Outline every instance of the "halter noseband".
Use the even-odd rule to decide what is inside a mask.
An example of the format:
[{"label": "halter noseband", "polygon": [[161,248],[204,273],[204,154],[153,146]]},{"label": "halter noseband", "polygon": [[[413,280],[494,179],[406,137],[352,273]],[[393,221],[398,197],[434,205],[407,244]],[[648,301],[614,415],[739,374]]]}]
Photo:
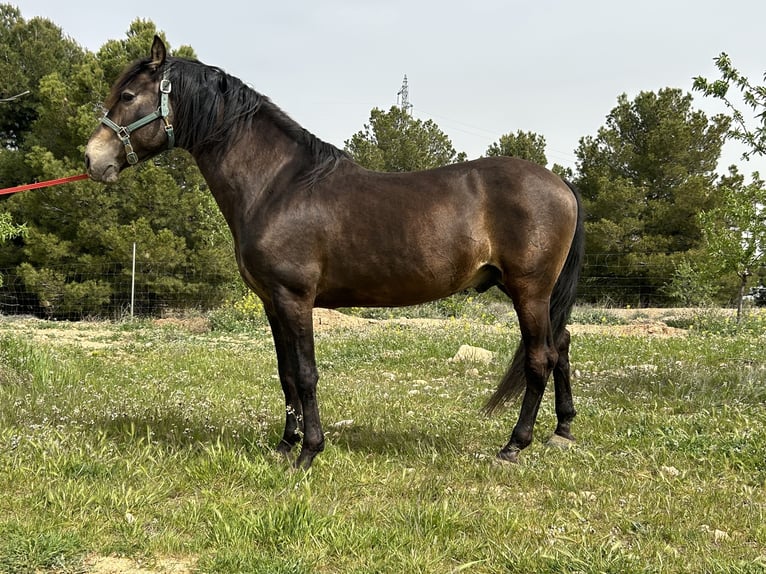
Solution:
[{"label": "halter noseband", "polygon": [[158,109],[138,120],[126,126],[119,126],[105,115],[101,118],[101,123],[113,130],[124,145],[126,154],[127,160],[130,165],[135,165],[139,160],[137,155],[134,151],[130,139],[131,133],[144,126],[158,119],[162,119],[165,125],[164,127],[168,140],[168,144],[167,149],[173,149],[175,141],[173,127],[168,118],[169,114],[169,95],[171,91],[171,83],[167,76],[167,70],[166,70],[160,83],[160,104]]}]

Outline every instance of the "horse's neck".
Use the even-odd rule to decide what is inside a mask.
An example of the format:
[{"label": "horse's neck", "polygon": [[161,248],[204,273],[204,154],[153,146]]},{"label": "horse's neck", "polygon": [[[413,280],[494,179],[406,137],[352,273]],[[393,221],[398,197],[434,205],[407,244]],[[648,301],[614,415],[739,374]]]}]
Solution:
[{"label": "horse's neck", "polygon": [[195,159],[227,221],[237,218],[239,214],[257,207],[257,203],[269,192],[279,191],[277,187],[291,180],[290,171],[298,169],[296,159],[300,151],[298,144],[283,133],[268,121],[256,121],[251,129],[236,141],[220,159],[212,153],[203,152],[195,155]]}]

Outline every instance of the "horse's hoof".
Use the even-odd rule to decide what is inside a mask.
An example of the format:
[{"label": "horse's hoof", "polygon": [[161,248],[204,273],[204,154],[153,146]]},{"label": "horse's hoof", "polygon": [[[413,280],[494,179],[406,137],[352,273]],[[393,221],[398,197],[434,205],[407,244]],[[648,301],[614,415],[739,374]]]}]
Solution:
[{"label": "horse's hoof", "polygon": [[299,455],[295,460],[293,465],[294,469],[299,470],[307,471],[311,468],[314,458],[317,453],[307,453],[303,451]]},{"label": "horse's hoof", "polygon": [[508,464],[506,463],[514,464],[518,463],[518,456],[520,451],[517,449],[502,449],[497,455],[496,462],[503,464]]},{"label": "horse's hoof", "polygon": [[562,450],[567,450],[572,448],[576,445],[574,439],[567,438],[557,434],[553,434],[547,443],[547,447],[556,448]]}]

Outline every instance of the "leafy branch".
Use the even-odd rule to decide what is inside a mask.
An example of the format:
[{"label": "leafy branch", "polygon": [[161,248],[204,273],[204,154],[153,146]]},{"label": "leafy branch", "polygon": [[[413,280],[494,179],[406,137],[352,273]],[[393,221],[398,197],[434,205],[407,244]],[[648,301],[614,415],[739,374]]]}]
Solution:
[{"label": "leafy branch", "polygon": [[[734,126],[729,130],[729,137],[746,144],[749,148],[742,157],[747,160],[754,155],[766,155],[766,86],[753,85],[747,77],[742,74],[734,67],[730,58],[726,53],[722,53],[713,60],[721,75],[721,78],[712,81],[700,76],[694,78],[693,89],[723,102],[731,113]],[[733,86],[740,92],[743,102],[755,112],[754,118],[758,124],[752,129],[744,114],[731,99],[729,93]]]}]

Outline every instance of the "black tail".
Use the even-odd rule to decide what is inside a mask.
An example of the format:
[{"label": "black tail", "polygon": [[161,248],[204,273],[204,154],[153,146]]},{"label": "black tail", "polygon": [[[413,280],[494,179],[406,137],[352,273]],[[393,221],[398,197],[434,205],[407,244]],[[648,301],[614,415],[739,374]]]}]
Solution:
[{"label": "black tail", "polygon": [[[580,194],[576,187],[568,181],[564,180],[576,198],[578,211],[578,215],[575,233],[566,261],[552,292],[550,308],[550,316],[554,341],[557,341],[568,322],[572,308],[575,302],[577,289],[584,256],[585,241],[584,224],[584,214]],[[520,341],[512,361],[497,389],[484,406],[485,413],[490,414],[503,404],[519,395],[526,388],[525,363],[526,353],[523,341]]]}]

